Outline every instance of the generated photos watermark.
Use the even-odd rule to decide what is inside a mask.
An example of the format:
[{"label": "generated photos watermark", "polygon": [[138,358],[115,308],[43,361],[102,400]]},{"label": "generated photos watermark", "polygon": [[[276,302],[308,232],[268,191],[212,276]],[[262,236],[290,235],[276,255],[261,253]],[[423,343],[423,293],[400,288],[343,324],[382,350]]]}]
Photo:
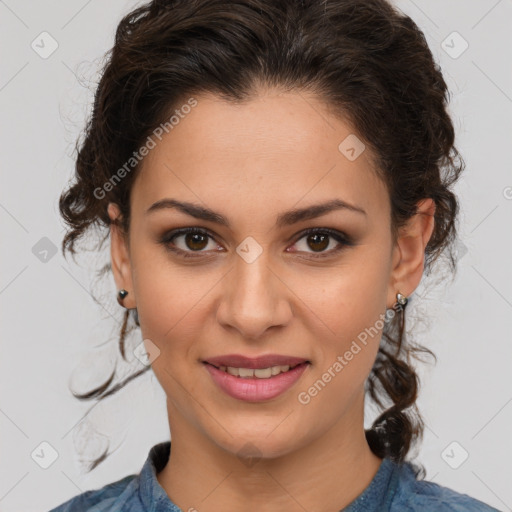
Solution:
[{"label": "generated photos watermark", "polygon": [[338,355],[336,359],[313,385],[309,387],[306,391],[302,391],[298,394],[297,398],[300,404],[305,405],[309,404],[313,398],[317,396],[326,386],[330,382],[344,369],[355,356],[361,352],[362,348],[367,345],[369,337],[372,338],[379,334],[383,328],[386,322],[390,321],[403,307],[400,303],[396,303],[392,309],[388,309],[385,314],[380,314],[378,319],[373,326],[365,328],[357,337],[357,340],[353,340],[349,349],[345,351],[343,355]]},{"label": "generated photos watermark", "polygon": [[144,157],[148,155],[151,149],[155,148],[157,143],[155,138],[161,141],[164,133],[169,133],[185,116],[191,112],[191,108],[197,106],[198,102],[195,98],[191,97],[188,101],[179,108],[175,110],[172,116],[166,121],[153,130],[152,135],[148,136],[145,142],[137,151],[133,152],[133,156],[128,159],[111,177],[111,178],[100,187],[95,188],[93,194],[95,198],[100,200],[105,198],[107,192],[110,192],[125,176],[131,172]]}]

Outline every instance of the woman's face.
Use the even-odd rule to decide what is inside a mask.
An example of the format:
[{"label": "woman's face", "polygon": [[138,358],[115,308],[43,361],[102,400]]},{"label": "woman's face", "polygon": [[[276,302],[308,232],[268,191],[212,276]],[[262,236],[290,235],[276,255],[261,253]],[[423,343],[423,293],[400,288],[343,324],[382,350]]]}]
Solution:
[{"label": "woman's face", "polygon": [[[131,291],[123,305],[137,308],[146,349],[155,353],[148,340],[161,351],[151,365],[167,395],[171,435],[195,435],[235,454],[249,443],[264,457],[278,457],[319,438],[329,430],[362,421],[363,389],[378,350],[385,311],[393,306],[397,290],[407,295],[410,291],[393,280],[400,253],[391,243],[389,194],[370,166],[369,149],[363,150],[349,125],[334,117],[310,94],[267,92],[241,106],[207,95],[196,96],[197,103],[148,153],[132,189],[129,253],[113,230],[112,253],[118,286]],[[238,384],[242,379],[208,367],[205,361],[231,353],[253,358],[271,353],[308,360],[296,379],[281,376]],[[197,218],[178,207],[150,207],[164,200],[190,204],[194,212],[208,212],[208,218]],[[336,208],[305,211],[337,200],[354,208]],[[230,394],[219,387],[212,373],[234,390]],[[191,233],[171,237],[176,230],[194,227]],[[112,203],[108,209],[113,218],[118,212]],[[319,231],[316,235],[303,233],[313,228]]]}]

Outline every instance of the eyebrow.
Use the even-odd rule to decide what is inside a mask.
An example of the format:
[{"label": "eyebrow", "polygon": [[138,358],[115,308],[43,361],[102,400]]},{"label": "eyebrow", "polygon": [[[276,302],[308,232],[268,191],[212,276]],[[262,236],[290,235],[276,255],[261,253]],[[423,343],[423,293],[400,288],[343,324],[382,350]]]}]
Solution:
[{"label": "eyebrow", "polygon": [[[293,209],[279,215],[276,221],[276,227],[282,227],[292,225],[299,222],[315,218],[336,210],[341,210],[352,211],[367,216],[367,212],[362,208],[339,199],[333,199],[326,202],[298,209]],[[193,203],[180,201],[170,198],[165,198],[156,202],[147,209],[145,215],[161,210],[168,209],[176,209],[183,213],[198,219],[211,222],[225,226],[229,228],[230,224],[228,220],[220,214],[208,208]]]}]

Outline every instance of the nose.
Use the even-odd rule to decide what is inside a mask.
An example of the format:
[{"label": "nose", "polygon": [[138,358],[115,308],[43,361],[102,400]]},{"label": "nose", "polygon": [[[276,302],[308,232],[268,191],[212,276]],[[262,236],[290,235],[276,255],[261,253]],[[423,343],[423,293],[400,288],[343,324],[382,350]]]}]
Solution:
[{"label": "nose", "polygon": [[256,340],[262,337],[272,327],[286,326],[290,321],[292,316],[290,301],[293,294],[279,275],[279,272],[272,268],[264,252],[254,261],[249,263],[239,256],[235,260],[234,267],[227,275],[223,282],[222,295],[217,312],[217,320],[224,328],[237,330],[244,339]]}]

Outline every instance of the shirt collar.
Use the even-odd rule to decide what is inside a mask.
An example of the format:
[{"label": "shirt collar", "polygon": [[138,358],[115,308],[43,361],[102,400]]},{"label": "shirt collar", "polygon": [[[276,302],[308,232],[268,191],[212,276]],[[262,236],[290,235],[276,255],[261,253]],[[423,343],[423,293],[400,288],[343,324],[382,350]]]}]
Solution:
[{"label": "shirt collar", "polygon": [[[165,491],[159,483],[156,476],[165,466],[169,459],[171,444],[170,440],[154,445],[151,449],[139,475],[139,497],[146,511],[153,512],[157,510],[161,512],[183,512],[169,498]],[[344,508],[342,512],[388,512],[398,483],[398,475],[397,466],[390,458],[384,458],[370,484],[348,505]]]},{"label": "shirt collar", "polygon": [[389,458],[384,458],[381,463],[377,472],[368,486],[348,505],[343,510],[343,512],[388,512],[398,484],[399,473],[397,464]]},{"label": "shirt collar", "polygon": [[163,469],[168,461],[170,453],[171,441],[167,441],[154,445],[150,450],[147,459],[143,466],[139,476],[139,497],[144,507],[148,512],[154,512],[157,510],[160,512],[182,512],[181,509],[172,503],[164,489],[159,483],[157,479],[157,473]]}]

